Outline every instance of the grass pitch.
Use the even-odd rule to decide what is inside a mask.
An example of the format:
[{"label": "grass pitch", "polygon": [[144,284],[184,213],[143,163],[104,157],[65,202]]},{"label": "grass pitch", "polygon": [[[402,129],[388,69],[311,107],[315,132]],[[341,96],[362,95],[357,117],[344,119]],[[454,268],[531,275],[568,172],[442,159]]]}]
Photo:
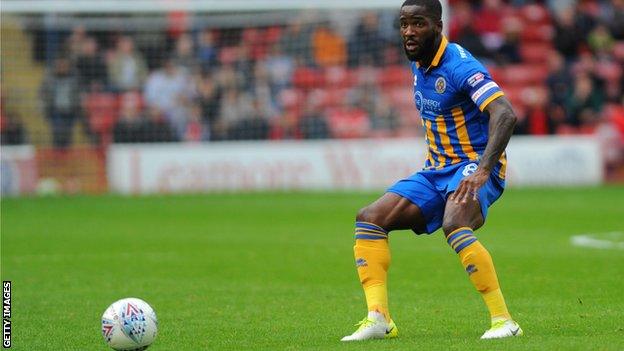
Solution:
[{"label": "grass pitch", "polygon": [[624,232],[624,187],[579,189],[510,189],[491,209],[487,224],[476,234],[492,254],[510,310],[525,330],[525,337],[510,340],[484,341],[478,340],[488,323],[487,311],[463,271],[454,252],[446,244],[441,234],[417,237],[407,231],[391,233],[393,261],[390,276],[391,311],[400,331],[399,339],[345,344],[338,339],[354,330],[353,324],[365,316],[365,304],[352,259],[353,221],[357,209],[375,199],[380,194],[325,193],[214,195],[151,197],[90,197],[2,199],[2,279],[13,281],[13,349],[18,350],[107,350],[100,333],[100,316],[110,303],[122,297],[141,297],[155,307],[159,320],[159,335],[151,350],[610,350],[624,350],[624,250],[584,248],[571,245],[570,236],[587,233]]}]

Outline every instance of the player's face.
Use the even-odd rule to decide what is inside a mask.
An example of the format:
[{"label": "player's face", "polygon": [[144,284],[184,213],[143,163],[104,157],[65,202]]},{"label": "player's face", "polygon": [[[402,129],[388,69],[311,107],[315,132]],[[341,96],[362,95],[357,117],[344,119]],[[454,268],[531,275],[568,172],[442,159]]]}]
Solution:
[{"label": "player's face", "polygon": [[402,6],[399,19],[400,25],[400,31],[405,52],[410,61],[419,61],[434,49],[435,38],[441,32],[441,26],[428,16],[425,7],[417,5],[412,5],[408,6]]}]

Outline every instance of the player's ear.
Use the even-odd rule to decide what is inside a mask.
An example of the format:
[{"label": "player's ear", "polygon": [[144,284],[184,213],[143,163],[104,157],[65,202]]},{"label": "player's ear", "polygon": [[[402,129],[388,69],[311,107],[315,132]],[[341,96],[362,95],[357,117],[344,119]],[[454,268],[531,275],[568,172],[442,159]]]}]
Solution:
[{"label": "player's ear", "polygon": [[442,33],[443,28],[443,24],[442,20],[438,20],[435,24],[436,30],[438,33]]}]

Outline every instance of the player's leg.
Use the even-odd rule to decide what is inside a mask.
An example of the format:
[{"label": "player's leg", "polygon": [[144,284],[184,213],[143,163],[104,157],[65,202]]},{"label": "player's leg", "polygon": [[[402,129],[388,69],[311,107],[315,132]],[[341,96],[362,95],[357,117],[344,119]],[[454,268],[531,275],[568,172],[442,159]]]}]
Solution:
[{"label": "player's leg", "polygon": [[390,251],[388,241],[388,233],[393,230],[418,228],[424,228],[424,220],[419,208],[407,199],[393,193],[387,193],[370,205],[360,210],[356,217],[355,241],[354,252],[358,274],[366,296],[368,310],[382,313],[386,319],[390,320],[387,295],[387,273],[390,262]]},{"label": "player's leg", "polygon": [[388,234],[391,230],[404,229],[414,229],[421,232],[425,226],[425,221],[419,208],[409,200],[394,193],[389,192],[368,206],[359,211],[356,217],[355,241],[354,252],[358,274],[365,294],[368,310],[368,315],[360,324],[360,328],[351,335],[344,337],[342,341],[349,341],[393,337],[397,336],[398,331],[391,318],[388,306],[387,277],[390,261],[390,251],[388,243]]},{"label": "player's leg", "polygon": [[490,313],[492,326],[481,338],[487,339],[521,335],[523,331],[511,318],[501,291],[494,265],[490,254],[474,235],[473,231],[477,229],[483,225],[484,220],[480,203],[471,198],[465,203],[447,202],[443,222],[443,229],[448,243],[459,256],[460,260],[472,283],[481,295]]}]

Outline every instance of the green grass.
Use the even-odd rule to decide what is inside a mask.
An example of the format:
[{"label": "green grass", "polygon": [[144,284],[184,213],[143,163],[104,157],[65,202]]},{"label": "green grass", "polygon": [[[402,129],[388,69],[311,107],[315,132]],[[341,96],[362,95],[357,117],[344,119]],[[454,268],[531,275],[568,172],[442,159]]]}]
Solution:
[{"label": "green grass", "polygon": [[146,197],[86,197],[2,199],[2,278],[13,281],[13,349],[18,350],[107,350],[100,334],[100,317],[107,305],[121,297],[143,297],[158,312],[160,333],[152,350],[570,350],[624,350],[624,251],[594,249],[571,246],[570,235],[624,230],[624,186],[580,189],[511,189],[491,208],[487,225],[476,234],[493,255],[510,310],[525,329],[525,338],[485,342],[478,339],[489,320],[479,295],[475,292],[451,249],[446,245],[441,234],[417,237],[407,231],[391,233],[393,260],[390,276],[391,311],[401,333],[396,340],[343,344],[338,339],[354,330],[353,324],[365,315],[365,305],[352,260],[353,220],[357,209],[375,199],[379,194],[328,193],[213,195]]}]

